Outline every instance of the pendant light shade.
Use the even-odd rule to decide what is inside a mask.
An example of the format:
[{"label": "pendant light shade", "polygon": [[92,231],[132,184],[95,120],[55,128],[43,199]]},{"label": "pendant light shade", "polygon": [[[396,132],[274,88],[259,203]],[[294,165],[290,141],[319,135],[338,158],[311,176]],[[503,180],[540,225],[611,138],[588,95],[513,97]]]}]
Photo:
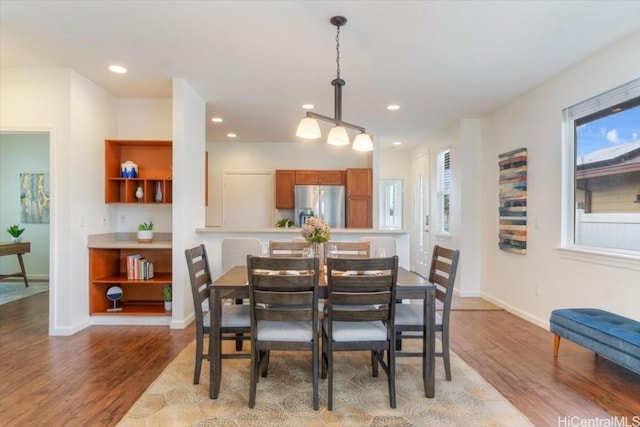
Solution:
[{"label": "pendant light shade", "polygon": [[336,60],[337,66],[337,76],[331,83],[334,88],[334,118],[307,111],[306,116],[299,124],[296,133],[297,137],[309,139],[316,139],[320,137],[321,133],[317,120],[321,120],[325,122],[333,123],[334,127],[330,130],[327,140],[328,144],[339,146],[348,145],[350,142],[346,128],[361,132],[355,139],[353,149],[359,151],[373,151],[373,145],[371,136],[367,134],[363,127],[342,121],[342,87],[346,84],[344,80],[340,78],[340,45],[339,41],[340,27],[346,24],[347,20],[344,16],[335,16],[330,19],[330,23],[337,28],[336,41],[336,46],[337,56]]},{"label": "pendant light shade", "polygon": [[373,143],[371,138],[369,134],[363,133],[359,133],[354,140],[352,148],[353,150],[366,152],[367,151],[373,151]]},{"label": "pendant light shade", "polygon": [[332,145],[341,146],[349,144],[349,137],[345,128],[341,126],[334,126],[330,131],[327,138],[327,143]]},{"label": "pendant light shade", "polygon": [[320,128],[318,122],[314,119],[310,117],[306,117],[300,121],[296,132],[296,136],[307,139],[315,139],[320,138],[321,134]]}]

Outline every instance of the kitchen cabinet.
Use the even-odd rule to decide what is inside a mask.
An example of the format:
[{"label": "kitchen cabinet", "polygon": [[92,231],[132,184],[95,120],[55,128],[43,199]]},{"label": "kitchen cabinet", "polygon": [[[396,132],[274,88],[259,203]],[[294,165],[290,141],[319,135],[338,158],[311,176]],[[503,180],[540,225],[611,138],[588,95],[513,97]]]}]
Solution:
[{"label": "kitchen cabinet", "polygon": [[339,170],[276,170],[275,176],[276,196],[276,209],[294,209],[294,189],[295,185],[345,185],[345,171]]},{"label": "kitchen cabinet", "polygon": [[341,170],[295,170],[295,185],[344,185],[344,178],[345,172]]},{"label": "kitchen cabinet", "polygon": [[296,170],[276,170],[275,178],[276,182],[276,209],[294,209],[294,191]]},{"label": "kitchen cabinet", "polygon": [[[120,316],[170,316],[171,312],[165,311],[162,291],[164,287],[172,283],[172,253],[170,241],[147,244],[138,244],[134,241],[118,241],[89,248],[89,309],[91,315]],[[146,280],[133,280],[127,278],[127,259],[128,255],[139,255],[154,263],[154,278]],[[113,306],[113,302],[107,299],[107,290],[113,286],[119,286],[123,291],[122,299],[117,304],[123,310],[115,311],[109,311]]]},{"label": "kitchen cabinet", "polygon": [[[105,203],[159,203],[168,204],[172,203],[172,141],[135,140],[105,140]],[[131,161],[138,166],[136,178],[126,178],[121,176],[121,162]],[[136,191],[141,187],[144,195],[140,201],[136,196]],[[161,194],[160,200],[156,200],[156,195]]]},{"label": "kitchen cabinet", "polygon": [[346,216],[347,228],[372,228],[373,221],[372,206],[372,195],[373,191],[372,174],[372,169],[368,168],[361,168],[357,169],[346,169]]}]

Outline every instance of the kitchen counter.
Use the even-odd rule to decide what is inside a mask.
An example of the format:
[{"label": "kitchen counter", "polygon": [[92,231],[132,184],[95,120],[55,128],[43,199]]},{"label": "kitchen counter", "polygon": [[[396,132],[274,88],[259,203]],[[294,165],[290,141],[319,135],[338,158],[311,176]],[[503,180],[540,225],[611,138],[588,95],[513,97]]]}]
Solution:
[{"label": "kitchen counter", "polygon": [[111,233],[88,235],[88,248],[100,248],[109,249],[113,248],[134,249],[171,249],[172,247],[171,233],[166,233],[154,232],[152,243],[139,243],[137,240],[137,233],[135,232]]},{"label": "kitchen counter", "polygon": [[[271,240],[289,241],[296,237],[301,236],[301,228],[297,227],[291,228],[273,228],[255,229],[215,227],[205,227],[195,229],[200,241],[205,244],[207,248],[213,276],[217,277],[221,275],[221,241],[226,238],[256,238],[263,243],[267,243]],[[392,237],[396,239],[396,251],[399,258],[399,265],[409,270],[410,258],[410,232],[406,230],[385,230],[363,229],[335,229],[331,228],[331,239],[338,241],[357,241],[366,236],[379,236]]]}]

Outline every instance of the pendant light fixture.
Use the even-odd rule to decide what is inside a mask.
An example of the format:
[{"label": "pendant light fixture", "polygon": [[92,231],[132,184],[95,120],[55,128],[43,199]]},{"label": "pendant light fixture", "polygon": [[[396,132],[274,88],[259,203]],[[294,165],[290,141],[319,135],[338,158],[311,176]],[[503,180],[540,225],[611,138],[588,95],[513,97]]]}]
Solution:
[{"label": "pendant light fixture", "polygon": [[340,27],[346,24],[347,20],[344,16],[335,16],[330,19],[330,23],[337,27],[336,43],[337,59],[336,57],[337,69],[337,77],[331,83],[334,87],[334,118],[308,111],[305,118],[300,121],[296,132],[296,136],[307,139],[316,139],[321,137],[320,127],[316,119],[322,120],[336,125],[330,131],[327,138],[327,143],[340,146],[350,144],[349,137],[346,128],[354,129],[360,132],[354,140],[352,148],[358,151],[373,151],[373,143],[370,135],[366,133],[365,128],[342,121],[342,87],[346,82],[340,78],[340,45],[339,41]]}]

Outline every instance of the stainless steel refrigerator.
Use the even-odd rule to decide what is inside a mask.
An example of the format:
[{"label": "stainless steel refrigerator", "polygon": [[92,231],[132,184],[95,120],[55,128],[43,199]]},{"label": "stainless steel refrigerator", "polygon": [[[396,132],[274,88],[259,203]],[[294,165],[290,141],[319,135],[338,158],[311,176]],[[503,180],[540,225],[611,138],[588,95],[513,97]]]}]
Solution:
[{"label": "stainless steel refrigerator", "polygon": [[345,186],[331,185],[322,186],[316,185],[296,185],[294,193],[295,218],[294,220],[295,226],[303,226],[307,216],[315,216],[324,219],[331,228],[346,228],[346,213]]}]

